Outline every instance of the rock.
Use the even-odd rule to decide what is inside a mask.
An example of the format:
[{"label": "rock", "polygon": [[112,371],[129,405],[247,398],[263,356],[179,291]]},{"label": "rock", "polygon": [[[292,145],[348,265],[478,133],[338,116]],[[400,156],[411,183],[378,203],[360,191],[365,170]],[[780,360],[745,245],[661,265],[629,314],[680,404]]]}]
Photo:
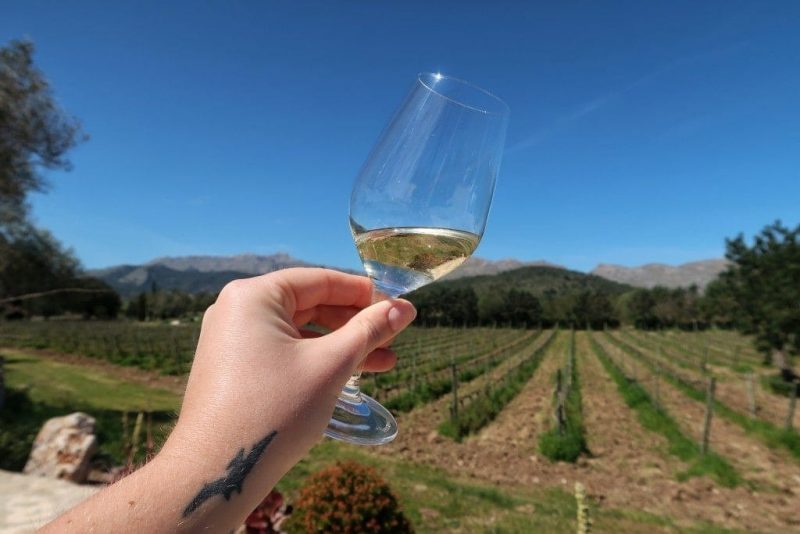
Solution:
[{"label": "rock", "polygon": [[45,423],[35,439],[32,450],[23,471],[27,474],[63,479],[79,483],[85,482],[90,469],[90,459],[97,449],[97,439],[94,434],[95,428],[95,419],[85,413],[77,412],[61,417],[52,418]]}]

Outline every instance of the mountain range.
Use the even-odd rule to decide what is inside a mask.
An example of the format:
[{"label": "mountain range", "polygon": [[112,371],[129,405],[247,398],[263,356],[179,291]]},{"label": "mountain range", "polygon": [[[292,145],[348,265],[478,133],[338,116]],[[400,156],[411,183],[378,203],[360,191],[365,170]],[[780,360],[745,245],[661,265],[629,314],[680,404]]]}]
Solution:
[{"label": "mountain range", "polygon": [[[215,293],[231,280],[262,274],[285,268],[319,266],[282,253],[269,255],[246,254],[231,256],[190,256],[157,258],[143,265],[122,265],[88,271],[88,274],[104,280],[124,297],[129,297],[154,288],[179,290],[192,293],[208,292]],[[592,275],[622,284],[638,287],[652,287],[658,285],[670,287],[686,287],[695,284],[702,288],[728,266],[726,260],[706,260],[675,266],[652,264],[636,267],[601,264],[588,274],[568,270],[561,266],[541,260],[525,262],[515,259],[491,260],[474,257],[468,259],[461,267],[446,277],[447,281],[472,277],[484,277],[478,283],[484,283],[497,274],[529,267],[543,267],[547,272],[566,271],[570,278]],[[338,269],[347,272],[357,272],[347,269]]]},{"label": "mountain range", "polygon": [[627,267],[609,264],[601,264],[594,268],[590,273],[607,279],[637,287],[651,288],[658,285],[673,288],[695,285],[702,289],[728,267],[729,261],[722,259],[713,259],[686,263],[676,266],[654,263],[636,267]]}]

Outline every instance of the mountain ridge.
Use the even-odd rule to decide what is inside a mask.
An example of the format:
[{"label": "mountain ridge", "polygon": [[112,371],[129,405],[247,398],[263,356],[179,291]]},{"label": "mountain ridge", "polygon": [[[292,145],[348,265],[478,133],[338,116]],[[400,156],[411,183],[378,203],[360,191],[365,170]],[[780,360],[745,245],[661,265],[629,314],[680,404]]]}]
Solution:
[{"label": "mountain ridge", "polygon": [[[125,264],[86,271],[89,275],[97,277],[108,283],[124,297],[130,297],[142,292],[150,291],[154,287],[167,290],[173,289],[194,293],[205,292],[216,293],[227,283],[235,279],[254,276],[290,267],[326,267],[296,258],[283,251],[269,255],[246,253],[231,256],[211,255],[167,256],[156,258],[140,265]],[[524,261],[513,258],[490,260],[478,257],[471,257],[457,270],[443,278],[441,282],[450,282],[468,278],[497,276],[503,273],[529,267],[541,267],[578,275],[595,276],[632,287],[653,287],[660,284],[669,287],[686,287],[695,284],[702,288],[728,265],[725,260],[702,260],[675,266],[658,263],[653,263],[632,267],[601,263],[588,273],[570,270],[563,266],[543,260]],[[345,272],[362,274],[358,271],[335,267],[328,267]]]},{"label": "mountain ridge", "polygon": [[650,288],[657,286],[662,286],[670,288],[685,287],[696,285],[702,289],[728,267],[729,263],[726,259],[710,259],[689,262],[677,265],[672,265],[660,263],[650,263],[635,267],[629,267],[612,264],[598,264],[590,273],[607,279],[637,287]]}]

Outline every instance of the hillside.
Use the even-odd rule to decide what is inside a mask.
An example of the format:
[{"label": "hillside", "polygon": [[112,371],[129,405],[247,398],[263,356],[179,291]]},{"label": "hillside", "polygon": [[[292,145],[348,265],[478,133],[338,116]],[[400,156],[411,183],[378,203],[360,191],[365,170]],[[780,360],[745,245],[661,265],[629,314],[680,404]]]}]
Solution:
[{"label": "hillside", "polygon": [[143,266],[123,265],[100,270],[90,271],[90,274],[103,280],[111,286],[123,297],[131,297],[143,292],[149,291],[154,287],[169,290],[174,289],[190,293],[198,293],[205,292],[216,293],[227,283],[235,279],[253,276],[253,274],[235,271],[220,271],[202,272],[194,269],[178,270],[159,265],[147,265]]},{"label": "hillside", "polygon": [[618,295],[633,289],[629,285],[618,283],[598,276],[556,267],[542,266],[528,266],[492,275],[484,275],[441,281],[432,286],[421,289],[414,293],[419,294],[437,287],[459,288],[470,287],[474,289],[479,296],[490,291],[507,291],[511,289],[515,289],[527,291],[539,297],[553,297],[574,294],[587,290],[600,292],[612,295]]},{"label": "hillside", "polygon": [[719,275],[727,267],[728,261],[721,259],[713,259],[687,263],[675,266],[655,263],[645,265],[638,267],[627,267],[609,264],[601,264],[591,271],[592,274],[621,283],[638,287],[651,288],[657,286],[663,286],[671,288],[688,287],[694,284],[702,289]]},{"label": "hillside", "polygon": [[229,271],[257,275],[285,268],[315,266],[312,264],[295,258],[285,253],[277,253],[270,255],[264,255],[244,254],[232,256],[213,256],[203,255],[158,258],[148,262],[145,266],[161,266],[178,271],[219,272]]},{"label": "hillside", "polygon": [[283,253],[264,256],[248,254],[233,256],[194,256],[158,258],[143,265],[124,265],[89,271],[90,275],[100,278],[110,285],[124,297],[129,297],[151,289],[154,285],[161,289],[174,289],[191,293],[209,292],[216,293],[227,283],[235,279],[249,277],[289,267],[314,266]]},{"label": "hillside", "polygon": [[542,260],[526,262],[511,258],[496,260],[489,260],[478,257],[469,257],[466,262],[457,269],[446,276],[443,280],[453,280],[461,278],[485,275],[492,275],[528,266],[543,266],[563,269],[565,267]]}]

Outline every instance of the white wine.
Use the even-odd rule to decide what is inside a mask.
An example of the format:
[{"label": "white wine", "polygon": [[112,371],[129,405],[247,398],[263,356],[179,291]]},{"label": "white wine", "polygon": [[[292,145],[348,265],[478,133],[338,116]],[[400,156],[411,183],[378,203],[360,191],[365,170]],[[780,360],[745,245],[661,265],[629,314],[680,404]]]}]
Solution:
[{"label": "white wine", "polygon": [[475,250],[480,240],[480,236],[468,232],[443,228],[426,228],[404,227],[377,229],[368,231],[351,222],[355,243],[367,272],[381,292],[393,297],[409,292],[440,278],[452,271],[464,262]]}]

